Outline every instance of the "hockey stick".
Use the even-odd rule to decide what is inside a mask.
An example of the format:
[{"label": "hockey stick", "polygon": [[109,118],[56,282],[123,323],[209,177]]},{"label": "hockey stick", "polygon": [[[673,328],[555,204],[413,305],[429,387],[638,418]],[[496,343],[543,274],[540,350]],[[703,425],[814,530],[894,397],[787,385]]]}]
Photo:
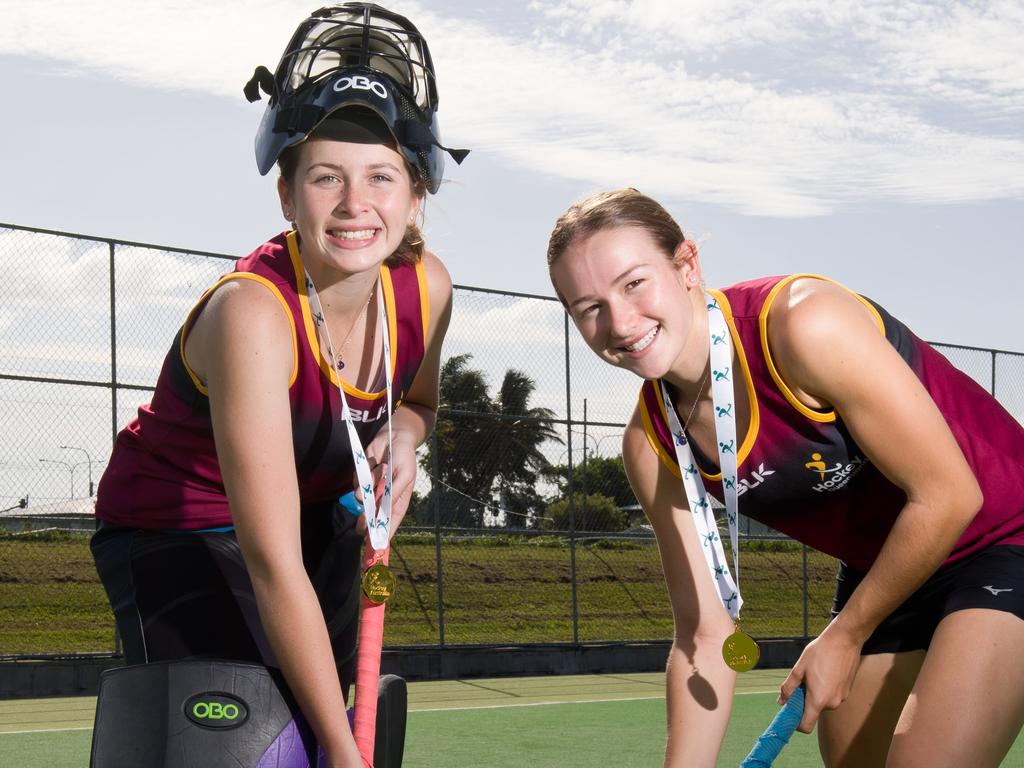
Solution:
[{"label": "hockey stick", "polygon": [[[384,626],[385,604],[376,604],[367,599],[366,594],[361,594],[360,601],[361,605],[356,673],[356,690],[353,734],[366,768],[373,768],[373,764],[376,729],[377,703]],[[381,560],[368,539],[363,557],[363,570],[378,562],[387,565],[391,547],[384,551]]]},{"label": "hockey stick", "polygon": [[777,713],[771,723],[758,739],[754,747],[740,765],[740,768],[769,768],[790,739],[801,719],[804,707],[804,688],[801,686],[794,691],[785,704]]}]

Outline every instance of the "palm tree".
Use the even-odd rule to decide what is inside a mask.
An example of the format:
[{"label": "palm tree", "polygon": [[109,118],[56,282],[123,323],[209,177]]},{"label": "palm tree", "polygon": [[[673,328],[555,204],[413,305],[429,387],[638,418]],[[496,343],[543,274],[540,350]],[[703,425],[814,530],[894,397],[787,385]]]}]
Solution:
[{"label": "palm tree", "polygon": [[536,490],[536,483],[550,464],[539,448],[547,441],[563,443],[553,425],[555,413],[546,407],[530,407],[529,401],[536,387],[535,382],[523,372],[511,368],[505,374],[496,406],[501,419],[501,428],[491,446],[502,507],[517,517],[515,521],[506,519],[506,525],[524,527],[532,518],[531,510],[543,509],[543,502]]},{"label": "palm tree", "polygon": [[[447,525],[482,527],[484,508],[501,508],[522,516],[518,521],[529,519],[534,511],[543,508],[535,487],[541,471],[549,465],[539,448],[548,440],[562,442],[552,425],[555,415],[550,409],[530,406],[529,401],[536,387],[535,382],[523,372],[512,369],[506,371],[497,399],[489,395],[483,372],[469,367],[471,355],[467,353],[449,358],[442,367],[440,385],[441,402],[433,439],[429,441],[420,466],[434,478],[431,492],[420,508],[420,518],[433,519],[434,504],[439,504],[442,521]],[[493,503],[495,492],[500,496],[498,504]]]}]

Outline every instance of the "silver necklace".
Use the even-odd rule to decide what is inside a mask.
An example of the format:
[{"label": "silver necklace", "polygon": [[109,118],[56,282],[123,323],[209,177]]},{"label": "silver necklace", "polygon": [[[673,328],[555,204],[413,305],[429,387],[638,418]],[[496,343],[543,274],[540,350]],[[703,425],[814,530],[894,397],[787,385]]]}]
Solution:
[{"label": "silver necklace", "polygon": [[340,371],[346,367],[343,358],[344,351],[360,319],[367,310],[375,292],[371,289],[363,309],[360,310],[344,339],[341,346],[337,351],[337,356],[333,361],[335,364],[336,370]]},{"label": "silver necklace", "polygon": [[685,431],[695,411],[697,405],[700,400],[710,372],[710,365],[705,372],[703,379],[700,384],[696,395],[688,414],[682,424],[682,430]]}]

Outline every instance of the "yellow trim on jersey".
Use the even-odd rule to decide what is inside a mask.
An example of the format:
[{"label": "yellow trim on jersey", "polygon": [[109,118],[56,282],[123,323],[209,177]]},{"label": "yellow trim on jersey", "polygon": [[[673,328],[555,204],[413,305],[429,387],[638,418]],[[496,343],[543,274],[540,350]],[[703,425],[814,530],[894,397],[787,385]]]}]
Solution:
[{"label": "yellow trim on jersey", "polygon": [[397,304],[394,293],[394,287],[391,276],[391,269],[385,265],[381,265],[380,276],[387,313],[388,329],[390,345],[392,379],[397,368],[398,335]]},{"label": "yellow trim on jersey", "polygon": [[424,349],[426,349],[428,337],[430,314],[430,302],[426,269],[422,257],[415,265],[419,288],[421,312],[423,331]]},{"label": "yellow trim on jersey", "polygon": [[[682,475],[681,470],[676,463],[675,455],[670,456],[657,438],[644,396],[642,387],[639,398],[639,406],[645,434],[649,443],[663,464],[676,476],[681,479]],[[654,391],[661,409],[663,418],[667,421],[667,417],[658,382],[652,382]]]},{"label": "yellow trim on jersey", "polygon": [[197,390],[205,396],[209,396],[208,388],[201,380],[188,363],[185,354],[185,344],[192,325],[198,313],[217,289],[229,281],[240,279],[252,280],[263,285],[269,289],[281,304],[289,323],[291,331],[293,355],[292,368],[288,382],[289,389],[296,379],[298,370],[298,351],[297,332],[292,314],[283,296],[277,286],[262,276],[247,272],[234,272],[223,276],[200,297],[187,316],[182,328],[179,345],[179,355],[184,368]]},{"label": "yellow trim on jersey", "polygon": [[[744,438],[737,455],[737,470],[742,466],[756,441],[759,430],[759,406],[743,343],[736,328],[731,306],[726,296],[722,291],[715,289],[708,289],[708,293],[718,300],[729,329],[744,377],[748,397],[749,409],[749,424]],[[721,481],[721,471],[713,474],[704,473],[701,469],[701,475],[710,480]]]},{"label": "yellow trim on jersey", "polygon": [[[295,288],[301,311],[307,344],[322,373],[336,386],[341,385],[347,394],[364,399],[376,399],[386,391],[366,392],[358,388],[339,377],[327,360],[322,355],[311,313],[305,282],[305,271],[298,245],[298,233],[293,231],[287,234],[288,251],[292,261],[296,284]],[[389,328],[394,329],[393,314],[394,297],[392,292],[388,302],[389,292],[385,290],[385,304],[388,310]],[[395,369],[396,349],[394,331],[392,330],[392,373]],[[386,267],[381,267],[382,278]]]},{"label": "yellow trim on jersey", "polygon": [[764,357],[771,376],[780,391],[788,402],[800,413],[813,421],[821,423],[830,423],[836,420],[835,410],[819,411],[811,408],[798,400],[784,380],[775,365],[769,346],[767,328],[767,316],[777,296],[785,287],[798,278],[809,278],[823,280],[834,284],[846,291],[859,300],[870,312],[884,337],[885,332],[884,323],[876,308],[867,300],[836,281],[820,275],[808,273],[800,273],[783,278],[772,288],[765,300],[759,316],[759,333]]}]

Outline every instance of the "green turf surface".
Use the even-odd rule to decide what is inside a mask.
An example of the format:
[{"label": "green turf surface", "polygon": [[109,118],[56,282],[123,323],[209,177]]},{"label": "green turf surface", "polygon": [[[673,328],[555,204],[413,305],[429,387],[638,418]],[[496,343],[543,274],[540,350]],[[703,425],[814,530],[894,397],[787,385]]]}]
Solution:
[{"label": "green turf surface", "polygon": [[92,735],[91,729],[74,731],[42,732],[11,734],[0,734],[0,765],[12,768],[81,768],[88,767]]},{"label": "green turf surface", "polygon": [[[440,766],[489,766],[493,768],[592,768],[596,766],[614,766],[618,768],[659,766],[662,760],[665,738],[664,702],[660,700],[572,703],[458,711],[418,712],[410,716],[404,768],[436,768]],[[775,693],[737,696],[732,723],[717,765],[735,768],[747,754],[757,737],[773,716]],[[777,765],[798,768],[820,766],[815,738],[796,734]]]},{"label": "green turf surface", "polygon": [[[663,674],[626,674],[424,682],[410,684],[410,711],[404,768],[545,768],[661,766],[664,738]],[[88,765],[94,698],[0,701],[0,766],[24,768],[77,768]],[[757,670],[740,677],[732,716],[718,766],[735,768],[776,712],[775,700],[784,670]],[[821,765],[814,736],[796,734],[776,763],[776,768],[815,768]],[[1003,763],[1003,768],[1024,768],[1024,735]]]}]

